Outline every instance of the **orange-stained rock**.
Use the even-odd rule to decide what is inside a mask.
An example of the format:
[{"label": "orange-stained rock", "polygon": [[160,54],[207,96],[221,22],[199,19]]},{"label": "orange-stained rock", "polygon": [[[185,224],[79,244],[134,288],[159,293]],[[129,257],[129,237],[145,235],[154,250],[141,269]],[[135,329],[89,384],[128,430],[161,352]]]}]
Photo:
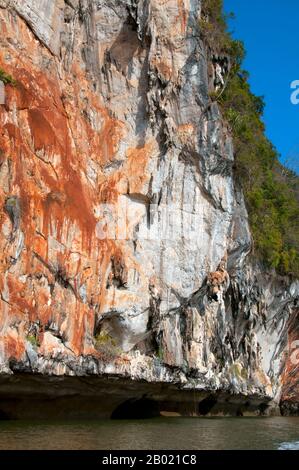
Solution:
[{"label": "orange-stained rock", "polygon": [[299,398],[299,310],[297,309],[291,318],[289,323],[288,346],[286,357],[286,363],[282,379],[281,411],[285,415],[299,415],[298,396]]}]

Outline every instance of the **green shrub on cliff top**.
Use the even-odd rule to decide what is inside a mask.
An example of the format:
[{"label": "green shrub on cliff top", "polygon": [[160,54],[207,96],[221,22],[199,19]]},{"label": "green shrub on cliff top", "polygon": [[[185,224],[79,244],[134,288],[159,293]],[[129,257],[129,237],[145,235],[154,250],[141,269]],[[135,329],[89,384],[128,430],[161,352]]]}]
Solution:
[{"label": "green shrub on cliff top", "polygon": [[244,192],[254,243],[254,255],[268,267],[273,268],[283,274],[290,274],[299,277],[299,176],[279,163],[279,154],[265,135],[265,129],[262,119],[264,107],[263,99],[254,95],[250,90],[248,79],[248,73],[242,69],[242,62],[244,58],[244,48],[241,42],[233,40],[227,30],[226,18],[223,13],[223,0],[203,0],[202,20],[200,22],[202,37],[211,52],[230,56],[230,70],[226,79],[225,87],[216,97],[215,93],[212,98],[218,100],[224,116],[230,127],[234,139],[235,161],[235,178],[242,186]]}]

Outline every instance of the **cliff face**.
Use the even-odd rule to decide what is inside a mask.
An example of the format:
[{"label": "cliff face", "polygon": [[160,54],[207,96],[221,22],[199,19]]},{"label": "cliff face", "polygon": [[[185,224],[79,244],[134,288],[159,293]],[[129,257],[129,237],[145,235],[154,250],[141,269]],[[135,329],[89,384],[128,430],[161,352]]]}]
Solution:
[{"label": "cliff face", "polygon": [[0,295],[0,357],[2,374],[33,373],[47,375],[88,375],[109,374],[150,381],[178,384],[181,388],[258,397],[263,401],[279,400],[283,381],[288,381],[284,367],[288,328],[299,292],[299,283],[265,273],[250,263],[251,238],[243,196],[233,176],[234,157],[231,136],[216,103],[211,102],[209,94],[221,79],[222,60],[212,62],[199,37],[200,0],[0,0],[1,50],[0,67],[17,81],[17,86],[6,85],[6,103],[0,107]]},{"label": "cliff face", "polygon": [[299,337],[299,312],[297,308],[295,313],[290,318],[288,340],[289,351],[287,355],[282,380],[283,387],[282,387],[280,408],[283,415],[299,415],[299,403],[298,399],[299,395],[299,347],[298,349],[299,343],[298,339]]}]

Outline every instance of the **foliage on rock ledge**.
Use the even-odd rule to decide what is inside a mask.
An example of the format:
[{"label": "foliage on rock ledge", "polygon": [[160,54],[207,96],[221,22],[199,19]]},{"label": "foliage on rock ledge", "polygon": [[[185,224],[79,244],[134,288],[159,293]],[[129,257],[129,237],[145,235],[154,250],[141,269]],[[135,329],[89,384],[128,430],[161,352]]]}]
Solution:
[{"label": "foliage on rock ledge", "polygon": [[104,330],[101,330],[95,337],[95,347],[96,349],[102,356],[107,362],[111,361],[120,356],[122,351],[121,350],[117,345],[116,341],[112,338],[108,332]]},{"label": "foliage on rock ledge", "polygon": [[1,68],[0,69],[0,81],[1,81],[6,85],[10,84],[8,85],[16,86],[16,81],[12,76],[8,74]]},{"label": "foliage on rock ledge", "polygon": [[299,177],[292,171],[282,165],[279,161],[279,154],[265,135],[265,128],[262,118],[264,107],[263,99],[254,95],[250,90],[248,79],[248,73],[241,68],[245,53],[243,43],[239,41],[233,40],[227,29],[227,19],[223,12],[223,0],[203,0],[202,17],[200,24],[202,37],[211,53],[221,54],[230,58],[230,67],[223,89],[218,93],[213,91],[210,99],[217,100],[233,134],[235,154],[235,175],[236,181],[240,182],[244,192],[254,243],[254,255],[268,267],[277,269],[278,273],[299,276]]}]

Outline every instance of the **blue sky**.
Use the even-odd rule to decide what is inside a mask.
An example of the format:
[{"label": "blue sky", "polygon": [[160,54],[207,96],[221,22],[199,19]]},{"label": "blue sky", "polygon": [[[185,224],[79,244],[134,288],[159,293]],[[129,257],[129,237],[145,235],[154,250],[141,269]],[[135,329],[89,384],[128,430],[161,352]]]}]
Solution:
[{"label": "blue sky", "polygon": [[290,100],[292,91],[290,87],[291,82],[299,79],[299,0],[224,0],[224,4],[226,13],[231,11],[235,13],[235,19],[229,22],[230,29],[234,37],[244,41],[247,54],[244,65],[245,69],[249,71],[251,88],[256,95],[263,96],[266,103],[264,119],[266,126],[267,135],[274,144],[281,156],[281,160],[288,163],[298,171],[299,167],[299,105],[293,105]]}]

